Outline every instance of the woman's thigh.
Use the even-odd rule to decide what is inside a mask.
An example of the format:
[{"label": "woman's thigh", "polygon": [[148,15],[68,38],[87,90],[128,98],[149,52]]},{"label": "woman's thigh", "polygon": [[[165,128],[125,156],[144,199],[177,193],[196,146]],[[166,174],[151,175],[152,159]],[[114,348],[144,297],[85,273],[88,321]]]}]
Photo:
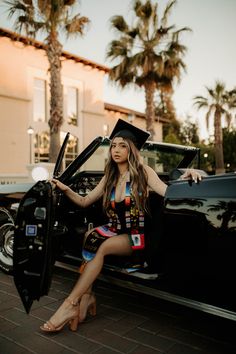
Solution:
[{"label": "woman's thigh", "polygon": [[129,238],[127,234],[124,234],[120,235],[111,237],[103,242],[96,253],[101,254],[104,256],[109,255],[116,255],[127,256],[132,254],[132,249],[130,243]]}]

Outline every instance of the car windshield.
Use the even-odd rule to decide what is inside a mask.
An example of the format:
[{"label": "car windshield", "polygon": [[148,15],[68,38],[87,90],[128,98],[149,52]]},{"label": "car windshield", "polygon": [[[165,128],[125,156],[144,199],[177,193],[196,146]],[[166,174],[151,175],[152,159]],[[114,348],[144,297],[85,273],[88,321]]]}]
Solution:
[{"label": "car windshield", "polygon": [[[141,151],[141,155],[143,159],[143,162],[151,167],[159,174],[168,174],[174,169],[180,166],[183,167],[187,167],[191,161],[191,167],[197,166],[197,158],[193,159],[194,155],[197,155],[195,150],[180,149],[173,146],[169,146],[166,144],[161,144],[151,143],[147,142]],[[83,165],[80,169],[80,171],[103,171],[107,160],[109,148],[109,141],[105,140],[97,149],[92,155]],[[185,165],[183,165],[183,161],[185,161]]]}]

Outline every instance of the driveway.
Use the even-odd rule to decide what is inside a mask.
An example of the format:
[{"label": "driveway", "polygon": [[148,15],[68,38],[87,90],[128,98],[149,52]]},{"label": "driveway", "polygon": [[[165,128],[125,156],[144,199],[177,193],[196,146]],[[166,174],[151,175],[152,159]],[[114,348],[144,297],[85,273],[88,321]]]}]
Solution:
[{"label": "driveway", "polygon": [[33,304],[30,314],[26,315],[14,285],[13,278],[0,272],[0,353],[7,354],[29,353],[42,354],[64,354],[75,353],[86,354],[90,353],[105,354],[125,353],[132,354],[236,354],[235,332],[236,323],[232,321],[206,314],[144,295],[98,280],[95,289],[98,305],[96,318],[90,318],[84,323],[80,325],[77,332],[72,332],[67,328],[56,334],[46,335],[39,330],[39,326],[48,319],[63,300],[67,296],[75,281],[77,274],[62,268],[55,268],[51,289],[48,296]]}]

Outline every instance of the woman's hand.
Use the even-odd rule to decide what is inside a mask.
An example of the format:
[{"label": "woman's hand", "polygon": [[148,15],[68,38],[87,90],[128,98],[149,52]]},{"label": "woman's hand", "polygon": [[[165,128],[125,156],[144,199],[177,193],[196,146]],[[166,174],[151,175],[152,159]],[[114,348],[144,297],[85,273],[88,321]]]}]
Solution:
[{"label": "woman's hand", "polygon": [[202,177],[199,172],[194,169],[188,169],[183,173],[185,174],[181,175],[179,179],[182,180],[191,178],[195,183],[197,183],[202,180]]},{"label": "woman's hand", "polygon": [[60,189],[63,193],[69,190],[69,187],[58,180],[56,179],[52,179],[52,183],[55,184],[56,187]]}]

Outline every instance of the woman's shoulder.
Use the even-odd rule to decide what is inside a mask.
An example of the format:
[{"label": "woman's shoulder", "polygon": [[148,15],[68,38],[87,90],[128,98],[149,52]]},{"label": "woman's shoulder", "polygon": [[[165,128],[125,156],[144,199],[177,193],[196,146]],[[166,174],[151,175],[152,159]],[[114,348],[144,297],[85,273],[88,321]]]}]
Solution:
[{"label": "woman's shoulder", "polygon": [[159,180],[159,178],[157,174],[153,168],[147,165],[144,165],[144,168],[146,172],[148,179],[149,183],[151,181],[153,182]]},{"label": "woman's shoulder", "polygon": [[145,170],[147,173],[148,174],[153,174],[154,173],[155,175],[155,171],[153,170],[154,169],[149,166],[145,164],[143,166]]}]

